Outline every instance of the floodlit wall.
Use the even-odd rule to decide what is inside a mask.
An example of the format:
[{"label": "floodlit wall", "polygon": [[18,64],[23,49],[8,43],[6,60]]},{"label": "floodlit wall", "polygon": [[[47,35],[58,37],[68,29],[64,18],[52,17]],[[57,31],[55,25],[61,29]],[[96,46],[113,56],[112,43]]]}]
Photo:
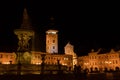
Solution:
[{"label": "floodlit wall", "polygon": [[103,54],[104,53],[100,54],[99,52],[95,52],[93,51],[89,53],[87,54],[89,55],[83,56],[79,56],[78,59],[78,65],[82,65],[81,66],[83,69],[88,68],[90,71],[91,67],[94,71],[96,67],[98,70],[104,70],[106,68],[109,70],[115,70],[117,66],[119,69],[120,67],[120,51],[114,51],[112,48],[111,51]]},{"label": "floodlit wall", "polygon": [[15,64],[16,60],[16,56],[14,52],[10,53],[4,52],[0,52],[0,64]]},{"label": "floodlit wall", "polygon": [[[40,55],[45,54],[45,62],[44,60],[45,64],[53,65],[57,65],[58,63],[58,59],[60,62],[60,64],[65,66],[70,67],[72,68],[73,64],[72,62],[73,60],[72,55],[57,54],[51,54],[40,52],[32,52],[31,58],[32,56],[31,60],[31,64],[41,65],[42,61],[42,56]],[[9,63],[13,64],[16,64],[16,57],[15,53],[11,53],[1,52],[0,55],[0,63],[3,64],[11,64]]]}]

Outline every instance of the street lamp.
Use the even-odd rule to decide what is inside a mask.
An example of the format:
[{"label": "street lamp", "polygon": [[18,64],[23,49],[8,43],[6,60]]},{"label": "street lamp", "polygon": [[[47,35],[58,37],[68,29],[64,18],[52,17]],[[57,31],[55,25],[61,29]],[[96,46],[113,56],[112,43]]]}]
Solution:
[{"label": "street lamp", "polygon": [[44,66],[45,62],[44,64],[46,54],[41,54],[42,59],[41,68],[41,74],[45,73],[44,72]]}]

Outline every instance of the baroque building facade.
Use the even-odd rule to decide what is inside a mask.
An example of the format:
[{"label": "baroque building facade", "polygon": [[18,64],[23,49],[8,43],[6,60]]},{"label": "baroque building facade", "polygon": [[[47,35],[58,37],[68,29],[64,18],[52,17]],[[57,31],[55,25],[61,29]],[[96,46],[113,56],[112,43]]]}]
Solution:
[{"label": "baroque building facade", "polygon": [[109,72],[111,70],[115,70],[120,68],[120,51],[114,51],[114,49],[111,49],[110,52],[104,53],[101,54],[100,52],[100,48],[99,50],[95,52],[93,48],[90,53],[87,54],[89,55],[83,56],[78,57],[78,65],[79,65],[84,69],[88,69],[89,71],[93,70],[94,72],[95,70],[104,71],[106,68]]},{"label": "baroque building facade", "polygon": [[68,42],[64,48],[64,51],[66,55],[72,55],[72,60],[73,58],[72,64],[73,62],[73,69],[75,64],[76,66],[77,64],[77,55],[74,51],[74,46],[69,43],[71,42]]}]

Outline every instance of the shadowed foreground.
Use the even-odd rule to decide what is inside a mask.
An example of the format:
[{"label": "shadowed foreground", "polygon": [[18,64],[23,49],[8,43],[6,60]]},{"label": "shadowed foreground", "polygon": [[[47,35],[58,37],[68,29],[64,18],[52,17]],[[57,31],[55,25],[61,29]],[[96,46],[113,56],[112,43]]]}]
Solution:
[{"label": "shadowed foreground", "polygon": [[72,74],[64,74],[60,75],[56,74],[46,74],[44,75],[19,75],[21,76],[15,75],[0,75],[0,80],[84,80],[86,79],[82,76],[80,76],[78,77]]},{"label": "shadowed foreground", "polygon": [[84,74],[75,74],[77,75],[73,74],[58,74],[60,75],[56,74],[50,74],[38,75],[34,74],[22,75],[17,76],[19,75],[0,75],[0,80],[120,80],[120,73],[91,73],[86,75]]}]

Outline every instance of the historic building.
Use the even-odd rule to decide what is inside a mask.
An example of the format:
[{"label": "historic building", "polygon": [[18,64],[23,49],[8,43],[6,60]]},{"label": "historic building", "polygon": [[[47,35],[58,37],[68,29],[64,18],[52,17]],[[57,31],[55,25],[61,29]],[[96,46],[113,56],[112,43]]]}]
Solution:
[{"label": "historic building", "polygon": [[101,55],[100,50],[99,48],[99,50],[95,52],[93,48],[90,53],[87,54],[89,55],[83,56],[78,57],[78,65],[82,65],[80,66],[84,69],[89,69],[91,72],[91,70],[95,71],[93,70],[98,70],[102,71],[106,69],[109,70],[115,70],[119,68],[120,68],[120,51],[114,51],[114,49],[111,49],[111,51],[106,53],[102,53]]},{"label": "historic building", "polygon": [[10,53],[6,52],[0,52],[0,64],[15,64],[16,59],[16,55],[15,52]]},{"label": "historic building", "polygon": [[[66,66],[72,70],[73,69],[73,65],[77,64],[76,61],[77,61],[76,58],[77,57],[75,53],[73,51],[73,46],[70,46],[70,42],[65,49],[65,54],[58,54],[58,33],[57,35],[58,31],[56,30],[50,29],[46,31],[46,52],[34,51],[34,35],[35,35],[33,30],[32,29],[29,18],[29,16],[28,16],[26,8],[25,7],[23,14],[23,21],[20,28],[19,29],[15,29],[14,32],[16,36],[17,39],[18,37],[18,47],[17,52],[8,53],[6,52],[0,52],[0,63],[3,64],[19,64],[17,63],[26,64],[30,64],[41,65],[43,61],[43,56],[44,58],[44,64],[49,65],[57,65],[59,60],[59,62],[60,64]],[[28,42],[31,40],[31,43]]]},{"label": "historic building", "polygon": [[58,31],[56,30],[49,30],[47,31],[46,32],[46,52],[49,53],[58,53],[58,34],[57,36]]},{"label": "historic building", "polygon": [[70,43],[69,41],[65,47],[64,46],[65,54],[68,55],[72,55],[73,63],[72,61],[73,65],[74,68],[74,65],[77,65],[77,55],[74,51],[74,46],[70,44]]},{"label": "historic building", "polygon": [[[28,64],[41,65],[43,61],[43,56],[44,58],[44,64],[49,65],[58,65],[58,61],[61,65],[67,66],[70,70],[70,67],[72,71],[75,65],[79,66],[80,65],[82,69],[97,70],[103,71],[106,67],[109,70],[115,70],[116,68],[120,68],[120,51],[114,51],[112,48],[111,51],[103,54],[100,53],[100,48],[99,50],[95,52],[93,48],[89,54],[85,56],[77,56],[77,55],[74,51],[74,46],[69,43],[71,42],[68,42],[64,48],[64,54],[58,54],[58,30],[56,30],[50,29],[46,31],[46,52],[34,51],[34,36],[35,36],[34,32],[31,27],[29,20],[29,16],[28,16],[26,8],[25,7],[23,14],[23,22],[20,28],[20,29],[13,30],[18,39],[18,47],[17,52],[7,53],[9,52],[0,52],[0,64],[18,64],[19,62],[23,64]],[[31,43],[29,43],[29,40],[31,40]]]},{"label": "historic building", "polygon": [[42,59],[41,61],[42,57],[42,56],[40,55],[45,54],[45,64],[56,65],[59,63],[57,61],[59,60],[61,65],[66,65],[64,66],[71,67],[72,69],[73,63],[72,62],[73,58],[72,60],[72,55],[56,54],[51,54],[40,52],[32,52],[32,57],[31,64],[35,64],[38,65],[42,63]]}]

